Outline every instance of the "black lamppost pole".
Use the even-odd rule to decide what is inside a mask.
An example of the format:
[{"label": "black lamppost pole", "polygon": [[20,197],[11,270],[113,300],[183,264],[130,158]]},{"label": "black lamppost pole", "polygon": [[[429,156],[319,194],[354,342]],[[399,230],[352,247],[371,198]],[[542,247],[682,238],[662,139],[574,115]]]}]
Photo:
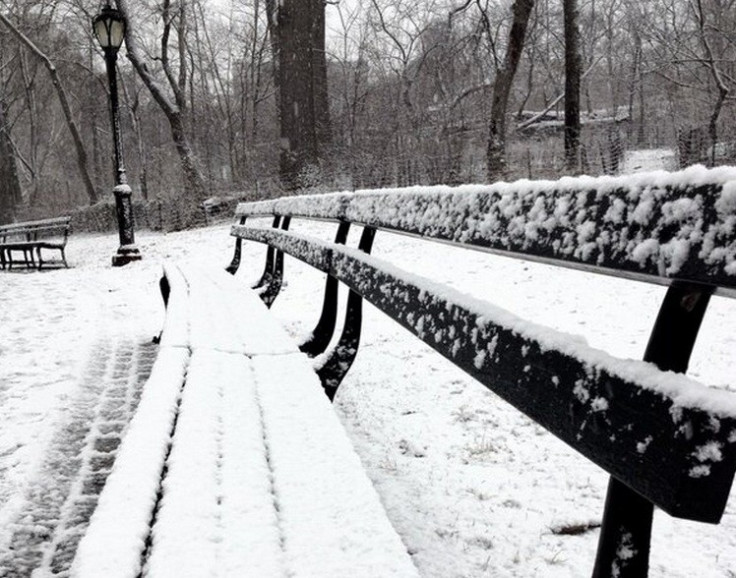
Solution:
[{"label": "black lamppost pole", "polygon": [[132,190],[128,184],[124,164],[122,138],[120,126],[116,68],[116,64],[118,51],[125,37],[125,20],[119,12],[110,6],[109,1],[93,20],[93,30],[103,50],[109,83],[110,95],[111,122],[115,157],[115,184],[113,191],[115,198],[120,244],[117,252],[112,259],[113,266],[121,266],[133,261],[140,260],[141,256],[134,239],[134,223],[131,200]]}]

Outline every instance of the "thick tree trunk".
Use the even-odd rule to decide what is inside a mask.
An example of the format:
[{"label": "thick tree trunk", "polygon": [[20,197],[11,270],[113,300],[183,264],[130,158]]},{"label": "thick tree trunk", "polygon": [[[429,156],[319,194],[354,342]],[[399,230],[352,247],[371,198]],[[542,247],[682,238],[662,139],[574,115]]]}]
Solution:
[{"label": "thick tree trunk", "polygon": [[323,0],[284,0],[277,6],[269,2],[272,44],[277,55],[277,65],[275,71],[275,81],[278,92],[281,143],[280,158],[280,175],[283,187],[288,190],[312,186],[321,182],[325,148],[330,143],[330,127],[327,96],[326,63],[324,46],[325,18]]},{"label": "thick tree trunk", "polygon": [[312,44],[313,66],[313,81],[315,116],[317,138],[321,154],[332,143],[327,76],[327,71],[325,37],[325,12],[323,0],[314,0],[312,7]]},{"label": "thick tree trunk", "polygon": [[184,173],[185,179],[189,186],[189,191],[195,199],[202,200],[206,198],[207,192],[198,166],[196,162],[195,157],[190,145],[185,128],[185,124],[181,113],[176,112],[168,116],[173,140],[180,159],[182,169]]},{"label": "thick tree trunk", "polygon": [[489,182],[503,179],[506,175],[507,168],[505,155],[506,151],[506,114],[511,87],[517,70],[524,44],[528,23],[534,4],[534,0],[515,0],[513,7],[513,19],[503,66],[498,72],[493,88],[489,129],[489,135],[487,151],[487,178]]},{"label": "thick tree trunk", "polygon": [[581,60],[579,46],[578,13],[577,0],[563,0],[565,48],[565,116],[564,133],[565,169],[576,174],[580,168],[580,135],[581,131],[580,114]]},{"label": "thick tree trunk", "polygon": [[15,156],[10,137],[10,130],[6,121],[5,104],[0,98],[0,225],[14,222],[16,215],[16,209],[21,201],[21,191]]}]

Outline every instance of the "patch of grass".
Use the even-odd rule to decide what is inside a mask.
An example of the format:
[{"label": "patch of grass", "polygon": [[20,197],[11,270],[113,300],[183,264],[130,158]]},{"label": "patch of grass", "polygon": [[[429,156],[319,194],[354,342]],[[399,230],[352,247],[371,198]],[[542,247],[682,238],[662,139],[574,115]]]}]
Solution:
[{"label": "patch of grass", "polygon": [[473,420],[475,414],[468,410],[467,406],[463,405],[453,412],[454,420],[457,423],[467,423]]},{"label": "patch of grass", "polygon": [[468,455],[472,457],[479,457],[498,452],[495,445],[483,435],[475,440],[475,442],[467,448]]},{"label": "patch of grass", "polygon": [[565,562],[565,558],[561,557],[562,552],[563,551],[559,550],[558,551],[554,553],[552,557],[546,557],[545,560],[551,565],[557,565],[561,564]]},{"label": "patch of grass", "polygon": [[469,544],[486,550],[491,550],[494,546],[493,541],[489,538],[485,536],[476,536],[468,541]]}]

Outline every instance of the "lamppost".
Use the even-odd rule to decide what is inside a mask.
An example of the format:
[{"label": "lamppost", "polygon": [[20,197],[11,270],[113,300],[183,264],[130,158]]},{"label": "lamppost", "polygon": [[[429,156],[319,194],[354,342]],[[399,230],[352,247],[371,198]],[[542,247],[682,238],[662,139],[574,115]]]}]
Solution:
[{"label": "lamppost", "polygon": [[116,64],[118,51],[125,37],[126,23],[120,12],[111,7],[108,1],[93,21],[94,33],[104,53],[110,92],[111,120],[115,159],[115,184],[113,191],[115,198],[120,245],[112,260],[112,266],[121,266],[141,259],[140,253],[135,244],[133,215],[131,201],[132,190],[128,184],[123,159],[123,151],[119,115]]}]

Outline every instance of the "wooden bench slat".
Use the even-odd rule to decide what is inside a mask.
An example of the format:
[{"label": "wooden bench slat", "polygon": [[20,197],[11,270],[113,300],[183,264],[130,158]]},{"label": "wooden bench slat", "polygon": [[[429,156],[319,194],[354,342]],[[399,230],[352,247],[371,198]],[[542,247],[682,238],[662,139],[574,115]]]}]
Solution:
[{"label": "wooden bench slat", "polygon": [[[154,577],[201,578],[217,568],[223,576],[252,575],[266,578],[286,576],[283,566],[279,532],[268,468],[251,364],[245,356],[201,349],[194,352],[188,371],[171,451],[163,484],[163,498],[152,533],[153,540],[145,576]],[[230,415],[232,407],[238,409],[238,419]]]},{"label": "wooden bench slat", "polygon": [[448,287],[436,288],[430,281],[403,272],[398,268],[354,250],[283,231],[234,227],[233,231],[244,239],[265,242],[306,262],[329,264],[325,271],[355,290],[439,352],[561,439],[672,515],[710,523],[718,522],[724,510],[736,467],[736,401],[729,393],[709,390],[710,406],[702,407],[699,398],[706,397],[704,387],[683,376],[661,372],[651,365],[632,360],[618,360],[585,345],[574,345],[563,334],[522,321],[503,310],[466,297]]},{"label": "wooden bench slat", "polygon": [[[208,349],[252,355],[265,353],[278,354],[298,352],[298,348],[282,327],[274,323],[265,306],[255,293],[228,275],[218,271],[204,271],[196,267],[169,262],[164,264],[164,274],[169,284],[173,299],[166,308],[172,312],[167,314],[161,339],[162,345]],[[191,283],[190,279],[196,279],[197,283]]]},{"label": "wooden bench slat", "polygon": [[11,241],[0,244],[0,246],[7,250],[29,250],[37,246],[37,243],[32,241]]},{"label": "wooden bench slat", "polygon": [[[223,389],[223,402],[229,410],[222,415],[223,437],[222,441],[223,459],[222,478],[223,495],[227,497],[222,514],[223,530],[228,539],[222,550],[220,566],[225,576],[238,576],[245,557],[254,576],[283,576],[285,564],[279,553],[278,519],[274,507],[273,489],[269,479],[270,472],[264,449],[264,434],[252,362],[241,356],[216,353],[212,360],[222,368],[236,356],[235,367],[247,367],[247,378],[224,377],[221,382]],[[251,527],[253,531],[242,531],[245,523]]]},{"label": "wooden bench slat", "polygon": [[33,230],[38,229],[51,229],[56,228],[63,231],[65,229],[71,224],[71,217],[62,217],[60,218],[56,218],[0,225],[0,235],[7,233],[13,233],[17,231]]},{"label": "wooden bench slat", "polygon": [[287,559],[288,575],[296,577],[414,577],[419,576],[404,546],[389,523],[378,497],[306,357],[302,353],[284,356],[255,356],[253,360],[274,482]]},{"label": "wooden bench slat", "polygon": [[217,498],[221,496],[218,467],[219,453],[217,423],[218,406],[217,383],[209,383],[206,376],[200,376],[202,365],[192,357],[187,370],[186,384],[182,391],[171,450],[166,462],[165,475],[161,483],[162,496],[151,533],[152,543],[144,575],[152,578],[169,575],[184,578],[208,575],[209,569],[217,566],[217,549],[222,537],[218,527],[219,506]]},{"label": "wooden bench slat", "polygon": [[201,348],[252,355],[268,353],[273,354],[293,353],[298,351],[297,346],[280,325],[274,323],[266,307],[253,291],[239,283],[232,276],[219,271],[207,271],[190,266],[181,266],[181,272],[189,279],[197,279],[188,289],[191,305],[186,317],[189,321],[189,345],[194,349]]}]

